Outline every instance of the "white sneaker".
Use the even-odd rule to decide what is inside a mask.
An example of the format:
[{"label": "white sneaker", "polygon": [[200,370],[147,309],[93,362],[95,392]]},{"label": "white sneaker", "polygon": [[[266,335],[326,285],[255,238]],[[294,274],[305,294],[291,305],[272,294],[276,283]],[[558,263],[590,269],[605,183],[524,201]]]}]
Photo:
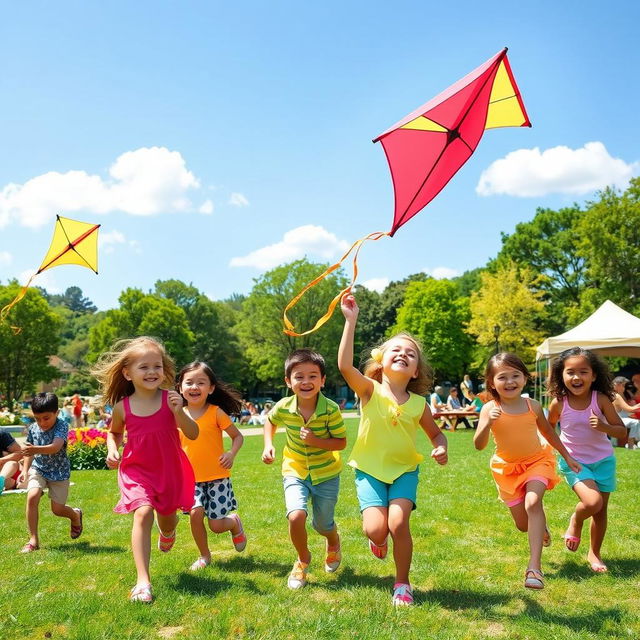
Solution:
[{"label": "white sneaker", "polygon": [[307,576],[309,564],[301,562],[298,558],[294,564],[287,583],[289,588],[294,590],[302,588],[307,584],[306,576]]}]

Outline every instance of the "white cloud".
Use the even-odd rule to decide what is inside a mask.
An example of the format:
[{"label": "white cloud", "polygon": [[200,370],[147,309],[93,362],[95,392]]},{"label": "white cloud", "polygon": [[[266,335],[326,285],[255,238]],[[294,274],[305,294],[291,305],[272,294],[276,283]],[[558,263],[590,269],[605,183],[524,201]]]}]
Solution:
[{"label": "white cloud", "polygon": [[362,286],[369,290],[374,291],[380,293],[390,284],[390,279],[385,277],[379,278],[373,278],[363,282]]},{"label": "white cloud", "polygon": [[28,227],[35,228],[45,225],[53,219],[57,213],[71,214],[80,211],[84,214],[104,214],[115,211],[144,216],[165,213],[188,211],[192,209],[192,204],[187,195],[190,190],[199,188],[200,183],[186,167],[185,161],[180,153],[163,147],[150,147],[127,152],[119,156],[110,168],[108,179],[79,170],[62,173],[52,171],[35,177],[22,184],[9,183],[0,192],[0,229],[14,221]]},{"label": "white cloud", "polygon": [[[56,284],[54,279],[49,271],[45,271],[35,276],[34,280],[30,284],[30,286],[38,286],[44,288],[48,293],[57,294],[62,292],[61,288]],[[33,269],[32,269],[21,272],[18,277],[18,280],[21,285],[26,285],[29,280],[37,271]]]},{"label": "white cloud", "polygon": [[5,266],[10,265],[13,259],[13,258],[12,254],[6,251],[0,251],[0,265]]},{"label": "white cloud", "polygon": [[247,198],[243,194],[235,192],[231,194],[228,204],[239,207],[244,207],[249,206],[249,202]]},{"label": "white cloud", "polygon": [[214,210],[214,205],[212,201],[213,200],[207,199],[198,209],[199,213],[203,214],[208,215],[212,214]]},{"label": "white cloud", "polygon": [[456,277],[460,275],[460,272],[456,269],[444,266],[439,266],[432,269],[424,269],[425,274],[426,273],[435,279],[448,279]]},{"label": "white cloud", "polygon": [[107,254],[113,253],[114,249],[114,245],[126,243],[126,238],[120,231],[114,230],[110,232],[101,232],[99,235],[98,244],[102,251]]},{"label": "white cloud", "polygon": [[310,255],[326,260],[332,258],[349,247],[348,243],[339,239],[334,235],[320,226],[310,225],[305,225],[286,232],[280,242],[262,248],[242,257],[234,257],[230,262],[231,267],[254,267],[260,270],[267,270],[279,265]]},{"label": "white cloud", "polygon": [[625,188],[630,178],[640,171],[640,163],[627,163],[621,159],[612,157],[608,152],[602,142],[588,142],[580,149],[571,149],[565,146],[558,146],[541,152],[539,148],[517,150],[494,162],[481,174],[476,190],[479,195],[486,196],[496,194],[504,194],[522,197],[534,197],[546,195],[551,193],[584,194],[613,185],[620,188]]}]

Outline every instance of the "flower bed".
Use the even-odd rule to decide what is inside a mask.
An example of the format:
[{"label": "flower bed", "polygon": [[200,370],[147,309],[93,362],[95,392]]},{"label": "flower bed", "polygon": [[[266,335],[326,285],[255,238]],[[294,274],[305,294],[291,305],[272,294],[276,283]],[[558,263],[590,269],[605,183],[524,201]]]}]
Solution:
[{"label": "flower bed", "polygon": [[87,428],[83,429],[70,429],[68,435],[68,444],[67,451],[70,461],[72,470],[86,470],[107,469],[106,460],[107,453],[106,438],[107,432],[96,428]]}]

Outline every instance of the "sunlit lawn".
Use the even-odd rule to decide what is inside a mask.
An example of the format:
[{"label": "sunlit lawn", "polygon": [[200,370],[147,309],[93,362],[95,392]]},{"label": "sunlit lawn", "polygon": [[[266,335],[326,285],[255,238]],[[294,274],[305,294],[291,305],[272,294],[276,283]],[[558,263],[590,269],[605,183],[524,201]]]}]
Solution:
[{"label": "sunlit lawn", "polygon": [[[67,524],[49,513],[45,499],[41,506],[41,551],[25,555],[16,553],[25,541],[24,495],[0,496],[0,555],[0,638],[196,638],[419,638],[423,639],[502,638],[509,639],[640,638],[640,451],[618,450],[619,490],[612,496],[605,554],[611,574],[592,575],[584,559],[585,544],[576,555],[565,550],[561,538],[575,498],[564,483],[547,496],[546,507],[554,544],[545,552],[546,588],[543,592],[524,591],[521,583],[527,559],[526,537],[516,532],[505,508],[497,502],[487,466],[490,451],[475,452],[470,433],[462,430],[450,435],[450,465],[440,469],[428,460],[422,467],[418,509],[412,519],[415,549],[412,577],[418,604],[414,608],[394,611],[389,600],[394,568],[390,557],[381,563],[370,554],[362,535],[351,470],[345,469],[337,513],[344,553],[343,567],[333,576],[322,571],[323,539],[310,533],[313,561],[309,587],[298,592],[288,591],[285,581],[294,557],[287,535],[279,468],[260,463],[262,437],[247,437],[234,469],[234,485],[249,538],[248,548],[242,555],[234,552],[227,534],[213,538],[214,565],[193,575],[187,568],[198,555],[185,518],[181,521],[177,545],[169,555],[152,552],[152,573],[156,602],[150,606],[128,603],[126,596],[135,579],[129,547],[130,518],[111,513],[118,496],[115,472],[74,472],[70,503],[85,510],[85,532],[78,542],[69,540]],[[350,443],[355,435],[356,420],[349,420]],[[421,449],[428,454],[429,442],[421,438]]]}]

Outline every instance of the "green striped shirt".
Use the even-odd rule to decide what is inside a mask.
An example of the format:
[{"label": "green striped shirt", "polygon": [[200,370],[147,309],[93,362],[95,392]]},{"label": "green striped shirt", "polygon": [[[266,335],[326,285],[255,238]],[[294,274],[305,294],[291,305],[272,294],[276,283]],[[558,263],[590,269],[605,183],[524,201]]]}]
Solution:
[{"label": "green striped shirt", "polygon": [[319,392],[315,411],[307,423],[298,411],[296,395],[279,400],[268,414],[268,418],[275,427],[286,427],[286,444],[283,451],[282,476],[294,476],[304,480],[310,476],[313,486],[341,474],[342,465],[339,452],[308,446],[300,437],[300,430],[304,426],[312,430],[315,436],[322,439],[335,438],[346,438],[346,430],[339,406]]}]

